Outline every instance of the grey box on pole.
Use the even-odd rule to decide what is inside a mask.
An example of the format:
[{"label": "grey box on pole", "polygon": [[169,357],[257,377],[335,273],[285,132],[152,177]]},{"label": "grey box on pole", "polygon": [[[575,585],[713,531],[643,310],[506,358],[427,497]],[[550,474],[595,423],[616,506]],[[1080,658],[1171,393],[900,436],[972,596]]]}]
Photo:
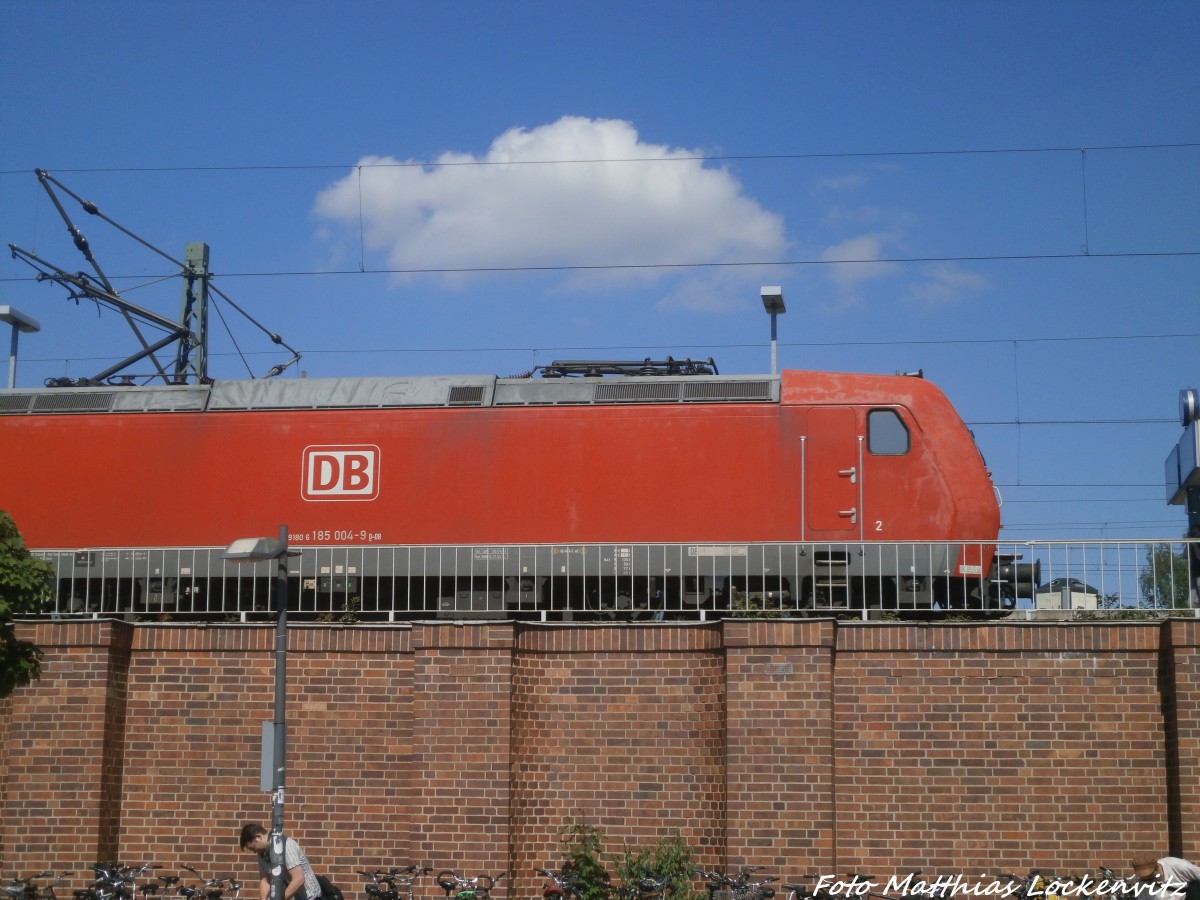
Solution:
[{"label": "grey box on pole", "polygon": [[263,721],[262,726],[261,761],[260,766],[260,788],[263,792],[272,793],[274,789],[274,721]]}]

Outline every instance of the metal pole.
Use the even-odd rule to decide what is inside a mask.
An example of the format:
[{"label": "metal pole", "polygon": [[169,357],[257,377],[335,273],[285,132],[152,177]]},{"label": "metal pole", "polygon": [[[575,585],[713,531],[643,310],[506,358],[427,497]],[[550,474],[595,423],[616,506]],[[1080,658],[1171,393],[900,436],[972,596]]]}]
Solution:
[{"label": "metal pole", "polygon": [[15,386],[15,380],[18,351],[19,329],[16,323],[13,323],[11,330],[11,343],[8,367],[8,378],[7,387],[12,390]]},{"label": "metal pole", "polygon": [[772,376],[777,375],[777,315],[773,310],[770,315],[771,325],[771,372]]},{"label": "metal pole", "polygon": [[[1200,544],[1190,543],[1185,545],[1184,552],[1187,562],[1187,569],[1189,584],[1189,595],[1188,602],[1195,608],[1200,607]],[[1187,489],[1186,497],[1188,521],[1189,526],[1187,534],[1188,538],[1193,540],[1200,539],[1200,487]]]},{"label": "metal pole", "polygon": [[281,525],[279,537],[281,546],[277,560],[277,574],[275,595],[277,620],[276,635],[273,738],[273,777],[271,844],[270,852],[272,869],[271,886],[271,900],[283,900],[287,882],[285,852],[285,839],[283,831],[285,784],[286,780],[286,666],[287,644],[288,531],[286,525]]}]

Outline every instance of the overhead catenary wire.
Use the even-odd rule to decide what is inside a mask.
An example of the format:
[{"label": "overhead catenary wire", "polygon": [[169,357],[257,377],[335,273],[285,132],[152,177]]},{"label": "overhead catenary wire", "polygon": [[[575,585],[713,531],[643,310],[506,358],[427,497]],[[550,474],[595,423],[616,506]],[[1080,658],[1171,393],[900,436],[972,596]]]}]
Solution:
[{"label": "overhead catenary wire", "polygon": [[[437,275],[560,272],[678,270],[823,266],[989,262],[1125,259],[1183,258],[1200,257],[1200,250],[1176,250],[1172,251],[1121,251],[1102,253],[1058,253],[887,257],[833,260],[814,258],[803,259],[684,262],[527,265],[501,266],[405,267],[360,267],[355,269],[234,271],[221,273],[222,278],[330,277],[358,275]],[[2,277],[0,282],[17,282],[36,280],[29,277]],[[116,279],[143,277],[128,275],[109,277]]]},{"label": "overhead catenary wire", "polygon": [[[1200,332],[1182,331],[1139,334],[1110,334],[1075,336],[1037,336],[1013,338],[924,338],[914,339],[815,341],[780,341],[780,348],[808,349],[859,347],[968,346],[1014,344],[1120,342],[1200,339]],[[391,354],[459,354],[464,353],[545,354],[560,355],[567,353],[653,353],[661,350],[660,345],[629,344],[606,345],[512,346],[426,347],[409,346],[399,347],[352,347],[346,348],[312,347],[304,350],[305,356],[326,355],[358,355],[375,356]],[[740,342],[685,344],[680,349],[708,354],[728,350],[757,349],[760,344]],[[26,357],[31,361],[53,361],[59,357]],[[270,351],[253,351],[249,355],[263,354]],[[86,357],[75,357],[82,361]]]},{"label": "overhead catenary wire", "polygon": [[[250,164],[103,167],[54,167],[58,172],[108,174],[152,172],[309,171],[350,170],[356,168],[409,168],[495,166],[527,166],[577,164],[703,162],[878,158],[1073,153],[1193,149],[1200,148],[1200,142],[1177,142],[1075,146],[1055,146],[858,151],[824,151],[748,154],[682,154],[666,156],[610,158],[556,158],[537,160],[492,160],[466,159],[423,161],[411,160],[368,163]],[[0,175],[25,175],[30,169],[0,170]]]},{"label": "overhead catenary wire", "polygon": [[[1088,204],[1087,154],[1101,152],[1137,152],[1198,149],[1200,142],[1146,143],[1070,147],[1058,146],[892,150],[830,151],[750,154],[674,154],[663,156],[636,156],[621,158],[558,158],[525,160],[451,159],[418,160],[362,159],[352,164],[293,164],[63,168],[60,172],[105,174],[158,172],[165,173],[212,172],[313,171],[338,170],[350,172],[357,180],[359,261],[356,269],[284,269],[221,272],[223,278],[331,277],[357,274],[390,276],[609,271],[658,271],[738,268],[972,263],[1083,259],[1185,258],[1200,255],[1200,249],[1091,252]],[[777,260],[672,260],[632,263],[618,260],[593,263],[440,266],[368,267],[365,259],[366,243],[363,216],[362,176],[365,169],[494,166],[522,166],[668,163],[690,161],[747,161],[913,157],[942,157],[1023,154],[1069,153],[1080,155],[1083,199],[1083,241],[1077,253],[963,254],[851,259],[802,258]],[[0,282],[19,282],[29,278],[0,277]],[[5,170],[0,175],[27,174],[27,170]],[[40,178],[46,169],[37,169]]]}]

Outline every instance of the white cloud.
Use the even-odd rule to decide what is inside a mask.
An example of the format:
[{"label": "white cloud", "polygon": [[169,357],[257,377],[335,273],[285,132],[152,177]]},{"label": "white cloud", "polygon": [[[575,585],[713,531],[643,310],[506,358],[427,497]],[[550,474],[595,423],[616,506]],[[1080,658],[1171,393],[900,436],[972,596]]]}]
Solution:
[{"label": "white cloud", "polygon": [[719,313],[731,311],[748,311],[752,314],[761,313],[762,308],[759,290],[762,285],[780,282],[780,270],[773,268],[760,268],[751,266],[700,273],[685,273],[672,283],[655,305],[658,309],[666,311],[680,310],[701,313]]},{"label": "white cloud", "polygon": [[829,266],[829,276],[843,293],[851,293],[861,284],[867,281],[892,276],[896,271],[896,264],[873,261],[882,259],[884,238],[880,233],[859,235],[827,248],[821,256],[824,261],[836,264]]},{"label": "white cloud", "polygon": [[866,176],[861,171],[838,176],[830,176],[817,179],[813,186],[819,191],[839,191],[857,189],[863,187],[867,182]]},{"label": "white cloud", "polygon": [[985,277],[965,270],[958,266],[948,263],[926,268],[921,274],[921,279],[911,286],[912,296],[929,306],[940,307],[953,304],[966,295],[991,288],[991,284]]},{"label": "white cloud", "polygon": [[[345,245],[357,248],[358,239],[371,251],[385,254],[387,267],[403,270],[632,265],[772,260],[780,258],[786,245],[783,219],[744,194],[740,182],[724,169],[704,167],[698,152],[642,142],[630,122],[568,117],[530,130],[516,126],[496,138],[484,156],[448,151],[429,164],[376,156],[364,157],[355,171],[321,191],[314,204],[317,218],[339,226]],[[645,278],[648,270],[632,270],[632,274]]]},{"label": "white cloud", "polygon": [[826,275],[834,284],[837,299],[834,308],[847,308],[856,306],[862,298],[861,291],[867,283],[888,278],[905,278],[908,296],[929,308],[939,308],[954,305],[972,294],[990,289],[992,285],[987,278],[951,263],[925,266],[914,274],[901,264],[883,261],[887,255],[886,247],[903,239],[901,233],[880,232],[863,234],[827,248],[821,258],[828,263]]},{"label": "white cloud", "polygon": [[884,210],[878,206],[862,206],[854,208],[833,207],[828,210],[823,217],[822,224],[828,228],[838,228],[846,225],[857,226],[876,225],[884,219]]}]

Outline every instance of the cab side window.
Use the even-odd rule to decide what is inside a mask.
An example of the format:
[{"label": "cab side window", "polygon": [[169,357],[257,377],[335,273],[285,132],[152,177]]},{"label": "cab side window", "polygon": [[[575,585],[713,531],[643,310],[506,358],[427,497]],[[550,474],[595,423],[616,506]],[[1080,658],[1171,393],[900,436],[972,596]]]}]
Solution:
[{"label": "cab side window", "polygon": [[877,409],[868,411],[867,422],[867,439],[868,451],[874,455],[903,455],[908,453],[911,448],[911,440],[909,430],[897,412],[891,409]]}]

